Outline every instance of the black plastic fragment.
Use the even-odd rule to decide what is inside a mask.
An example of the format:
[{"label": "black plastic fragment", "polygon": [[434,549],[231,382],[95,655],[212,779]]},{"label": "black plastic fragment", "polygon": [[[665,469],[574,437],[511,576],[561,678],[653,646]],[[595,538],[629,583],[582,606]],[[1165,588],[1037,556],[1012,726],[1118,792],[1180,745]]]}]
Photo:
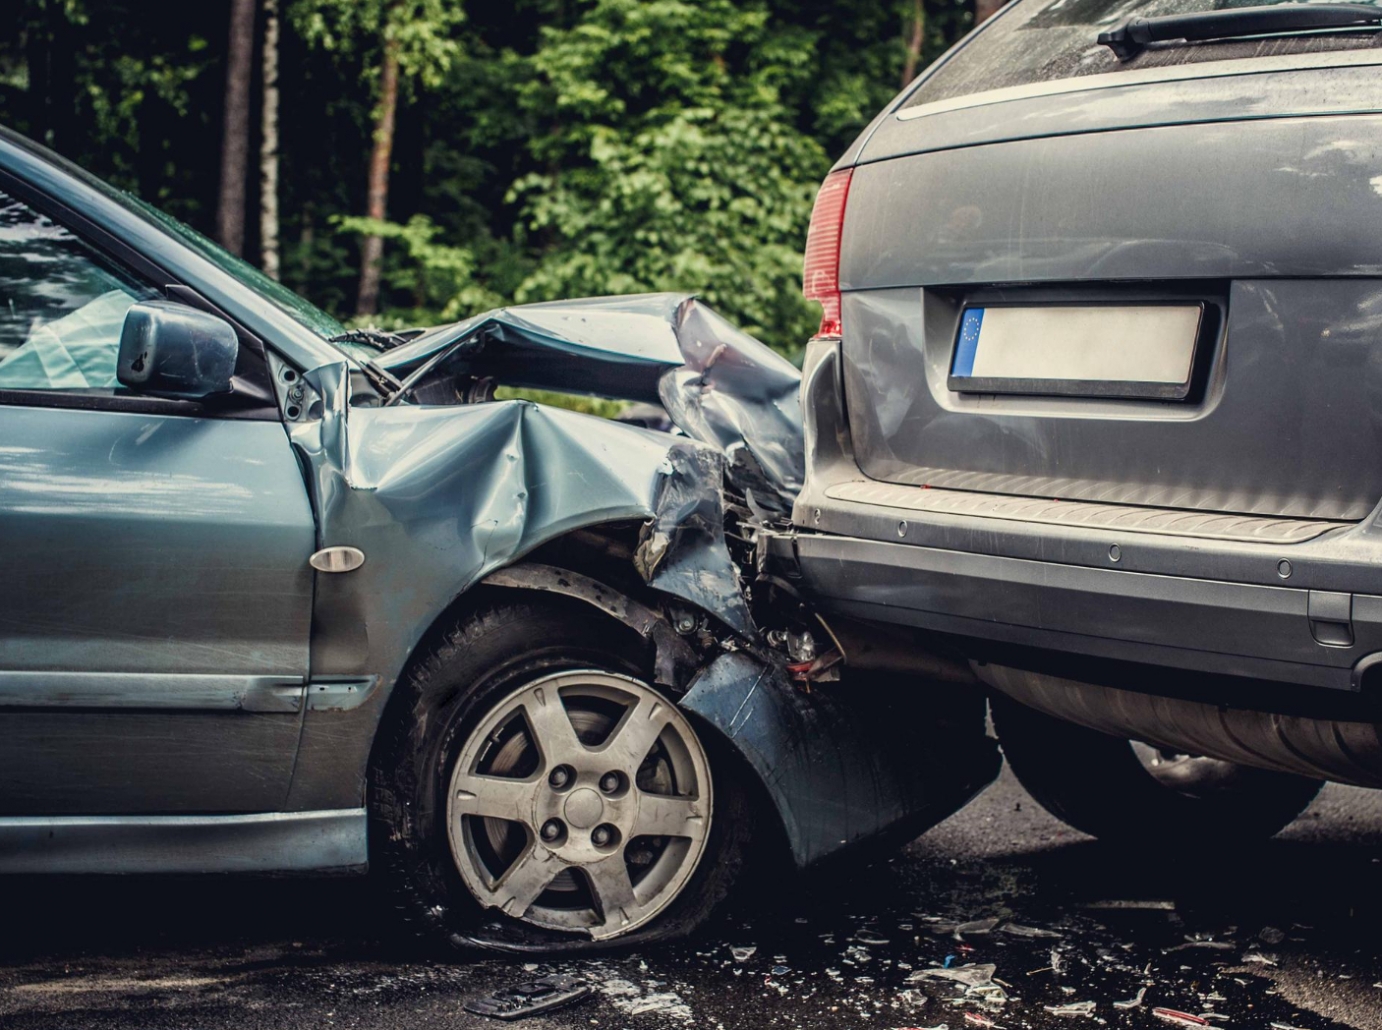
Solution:
[{"label": "black plastic fragment", "polygon": [[506,987],[483,996],[466,1001],[462,1008],[472,1013],[509,1021],[522,1019],[550,1012],[576,1003],[590,996],[592,992],[591,986],[581,978],[566,976],[551,976]]}]

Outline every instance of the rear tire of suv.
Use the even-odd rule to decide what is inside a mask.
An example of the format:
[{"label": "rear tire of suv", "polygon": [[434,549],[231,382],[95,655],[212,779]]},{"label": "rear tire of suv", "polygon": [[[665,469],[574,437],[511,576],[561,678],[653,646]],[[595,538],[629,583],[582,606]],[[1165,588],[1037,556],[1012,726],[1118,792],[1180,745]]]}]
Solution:
[{"label": "rear tire of suv", "polygon": [[1124,843],[1145,839],[1150,832],[1232,841],[1252,841],[1268,838],[1292,822],[1318,794],[1324,781],[1207,759],[1192,759],[1205,767],[1174,769],[1175,762],[1168,760],[1164,771],[1138,755],[1154,755],[1153,749],[1049,716],[996,693],[991,700],[993,723],[1008,764],[1022,785],[1044,809],[1074,828],[1105,841]]},{"label": "rear tire of suv", "polygon": [[370,776],[371,864],[404,917],[424,937],[458,947],[517,952],[571,952],[646,944],[687,934],[727,895],[743,863],[752,817],[739,772],[661,691],[653,687],[642,640],[583,604],[540,596],[491,605],[465,617],[426,648],[398,684],[379,736]]}]

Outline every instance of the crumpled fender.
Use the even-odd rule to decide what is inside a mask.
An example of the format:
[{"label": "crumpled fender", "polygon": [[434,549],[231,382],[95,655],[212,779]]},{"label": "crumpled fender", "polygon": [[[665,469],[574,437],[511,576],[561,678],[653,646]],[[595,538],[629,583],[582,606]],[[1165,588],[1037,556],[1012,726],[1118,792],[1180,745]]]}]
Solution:
[{"label": "crumpled fender", "polygon": [[524,401],[441,407],[348,407],[348,370],[342,365],[318,368],[304,377],[323,399],[322,419],[290,426],[291,439],[306,468],[318,518],[319,546],[354,546],[365,553],[365,563],[351,574],[318,576],[313,647],[313,675],[376,672],[392,683],[419,639],[449,602],[487,575],[546,542],[578,528],[626,519],[651,522],[639,564],[649,584],[714,614],[740,633],[753,633],[737,570],[724,543],[722,494],[723,456],[696,441]]},{"label": "crumpled fender", "polygon": [[740,651],[723,654],[700,672],[680,704],[717,729],[759,776],[782,822],[793,858],[800,868],[868,841],[906,842],[956,811],[996,778],[1001,762],[995,741],[985,735],[983,694],[924,681],[848,676],[838,684],[816,684],[805,694],[781,669]]}]

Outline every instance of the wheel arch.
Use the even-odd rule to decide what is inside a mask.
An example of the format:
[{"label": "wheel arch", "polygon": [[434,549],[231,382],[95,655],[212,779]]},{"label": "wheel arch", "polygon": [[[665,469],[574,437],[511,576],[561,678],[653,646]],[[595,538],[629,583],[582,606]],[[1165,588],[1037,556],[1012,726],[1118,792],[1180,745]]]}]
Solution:
[{"label": "wheel arch", "polygon": [[[430,651],[436,640],[471,614],[493,605],[534,597],[559,598],[570,604],[597,611],[614,629],[642,642],[653,682],[681,702],[697,673],[708,664],[676,629],[663,607],[662,597],[638,580],[631,561],[638,541],[640,523],[617,522],[584,527],[559,536],[510,564],[500,567],[451,599],[421,634],[396,678],[386,686],[390,689],[372,737],[366,769],[376,761],[389,719],[400,718],[401,693],[393,690]],[[747,759],[725,726],[698,710],[678,703],[721,760],[733,763],[735,778],[748,785],[765,853],[788,857],[788,817],[773,798],[760,769]],[[674,611],[691,612],[690,603],[667,598]]]}]

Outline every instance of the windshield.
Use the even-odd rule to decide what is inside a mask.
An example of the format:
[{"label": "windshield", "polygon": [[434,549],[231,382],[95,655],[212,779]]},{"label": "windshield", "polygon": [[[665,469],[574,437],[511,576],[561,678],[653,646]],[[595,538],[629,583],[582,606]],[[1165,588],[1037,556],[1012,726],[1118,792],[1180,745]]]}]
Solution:
[{"label": "windshield", "polygon": [[138,198],[106,186],[107,193],[138,213],[261,296],[268,300],[295,320],[328,341],[345,333],[345,328],[335,319],[246,261],[234,255],[187,225]]},{"label": "windshield", "polygon": [[1108,47],[1095,42],[1099,31],[1116,28],[1132,17],[1153,17],[1264,5],[1271,0],[1015,0],[1014,9],[1005,12],[923,82],[903,106],[912,107],[968,94],[1046,81],[1166,65],[1374,47],[1382,38],[1375,29],[1330,30],[1326,33],[1281,35],[1170,46],[1153,45],[1129,61],[1120,61]]}]

